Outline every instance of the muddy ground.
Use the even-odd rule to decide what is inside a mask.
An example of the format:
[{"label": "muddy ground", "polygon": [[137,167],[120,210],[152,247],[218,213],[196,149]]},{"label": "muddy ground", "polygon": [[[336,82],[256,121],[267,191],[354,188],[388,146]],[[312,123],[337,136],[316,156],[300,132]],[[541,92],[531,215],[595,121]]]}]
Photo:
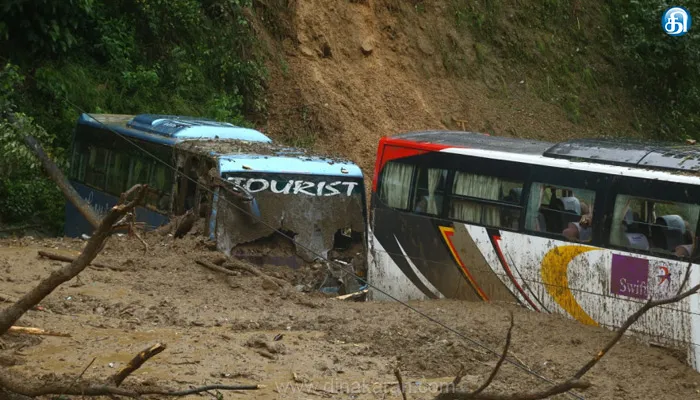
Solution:
[{"label": "muddy ground", "polygon": [[[450,382],[462,362],[468,372],[462,384],[472,389],[487,376],[497,358],[397,303],[341,302],[320,293],[303,293],[294,288],[320,273],[309,266],[295,271],[287,267],[262,267],[268,273],[291,283],[277,288],[252,275],[226,276],[195,264],[196,259],[214,261],[222,255],[210,249],[202,239],[191,236],[178,240],[153,234],[145,236],[150,248],[147,254],[139,240],[119,236],[111,239],[97,260],[114,269],[88,269],[77,278],[63,285],[42,303],[46,311],[31,311],[17,324],[70,333],[71,337],[34,337],[6,335],[0,340],[0,366],[7,371],[24,374],[45,381],[57,374],[76,377],[95,358],[84,379],[101,379],[114,373],[137,352],[157,342],[167,343],[167,349],[126,380],[125,386],[141,382],[186,388],[208,384],[263,384],[267,387],[253,392],[225,392],[222,398],[299,399],[335,398],[342,399],[400,399],[392,370],[398,365],[409,384],[409,399],[433,398],[436,384]],[[554,380],[562,380],[574,372],[613,336],[608,330],[584,326],[562,317],[529,312],[510,305],[484,304],[442,300],[411,303],[415,308],[443,322],[475,340],[499,351],[504,343],[509,309],[514,312],[516,325],[513,334],[512,353],[538,373]],[[587,375],[593,386],[580,394],[585,399],[700,399],[700,375],[667,350],[650,347],[628,336]],[[38,258],[38,249],[70,255],[78,254],[85,242],[77,239],[42,239],[0,239],[0,295],[17,297],[63,263]],[[507,363],[489,390],[508,393],[541,388],[544,383]],[[188,398],[212,397],[206,394]]]}]

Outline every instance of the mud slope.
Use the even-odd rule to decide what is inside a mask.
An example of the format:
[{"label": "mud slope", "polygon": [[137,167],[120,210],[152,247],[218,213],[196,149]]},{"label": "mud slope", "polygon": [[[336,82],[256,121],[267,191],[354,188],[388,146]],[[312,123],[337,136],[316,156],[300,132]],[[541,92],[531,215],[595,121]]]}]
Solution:
[{"label": "mud slope", "polygon": [[[44,311],[31,311],[18,323],[71,334],[71,338],[4,335],[0,340],[0,369],[27,375],[46,382],[55,374],[76,377],[95,358],[84,378],[101,379],[117,372],[139,351],[160,341],[169,347],[124,382],[127,387],[136,382],[164,383],[181,388],[210,384],[266,384],[266,388],[254,393],[230,392],[223,399],[255,398],[264,399],[400,399],[392,369],[399,366],[410,385],[410,399],[431,399],[436,393],[434,384],[451,382],[461,363],[466,367],[465,387],[473,389],[487,377],[497,358],[396,303],[350,303],[324,298],[322,294],[297,292],[291,285],[273,289],[259,278],[245,273],[229,277],[200,267],[194,260],[214,260],[221,255],[207,249],[201,240],[189,237],[178,241],[156,235],[145,235],[150,250],[146,253],[138,239],[112,238],[97,261],[115,269],[89,269],[51,294],[42,304]],[[542,314],[506,306],[450,301],[415,302],[412,306],[497,351],[503,346],[510,308],[515,316],[511,353],[542,375],[558,381],[566,378],[592,357],[613,334],[608,330],[583,325],[559,316]],[[671,355],[626,337],[586,376],[594,385],[583,393],[585,399],[697,399],[700,376]],[[85,243],[78,240],[0,240],[0,294],[5,297],[20,295],[62,264],[37,257],[37,250],[76,254]],[[507,363],[496,378],[492,390],[509,393],[542,387],[542,382]],[[266,272],[296,285],[307,272],[288,268],[263,267]],[[272,340],[278,333],[283,335],[280,341]]]},{"label": "mud slope", "polygon": [[277,138],[286,138],[290,143],[310,146],[351,157],[371,176],[378,138],[411,129],[458,128],[461,119],[466,129],[500,135],[550,139],[608,134],[632,134],[632,107],[624,90],[615,84],[615,68],[595,42],[606,43],[600,2],[577,2],[571,18],[579,27],[575,32],[551,30],[541,21],[535,1],[493,1],[501,6],[494,18],[504,22],[486,38],[475,38],[472,31],[455,22],[455,15],[471,12],[478,19],[480,10],[455,9],[457,2],[442,0],[433,2],[378,0],[328,2],[320,0],[290,2],[270,0],[259,6],[256,14],[263,17],[256,26],[270,54],[269,117],[260,127]]}]

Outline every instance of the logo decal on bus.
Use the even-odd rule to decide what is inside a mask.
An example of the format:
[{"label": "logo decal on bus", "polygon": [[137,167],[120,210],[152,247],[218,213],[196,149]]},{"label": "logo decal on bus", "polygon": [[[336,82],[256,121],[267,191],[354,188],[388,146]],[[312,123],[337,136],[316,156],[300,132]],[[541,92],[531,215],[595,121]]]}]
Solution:
[{"label": "logo decal on bus", "polygon": [[459,256],[452,240],[455,231],[453,227],[439,226],[439,229],[455,261],[460,267],[463,272],[471,285],[477,293],[482,300],[488,301],[488,297],[486,295],[476,283],[473,277]]},{"label": "logo decal on bus", "polygon": [[291,180],[281,181],[258,178],[230,177],[228,181],[244,187],[248,192],[253,193],[269,190],[278,194],[301,194],[309,196],[336,196],[342,193],[350,197],[354,189],[358,184],[358,182],[348,181],[322,182],[314,182],[299,180]]},{"label": "logo decal on bus", "polygon": [[648,299],[648,293],[649,261],[646,259],[613,254],[612,258],[611,273],[611,293],[624,296],[642,299]]}]

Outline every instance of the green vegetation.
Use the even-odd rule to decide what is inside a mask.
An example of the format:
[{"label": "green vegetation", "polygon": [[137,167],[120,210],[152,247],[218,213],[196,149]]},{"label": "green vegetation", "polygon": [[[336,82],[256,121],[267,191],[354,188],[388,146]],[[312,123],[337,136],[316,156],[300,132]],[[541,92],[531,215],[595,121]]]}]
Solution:
[{"label": "green vegetation", "polygon": [[676,140],[681,137],[700,137],[700,35],[692,30],[684,37],[670,37],[662,31],[660,22],[664,9],[677,4],[662,0],[614,0],[609,2],[576,0],[523,1],[519,0],[489,0],[471,1],[451,0],[450,11],[458,28],[476,40],[474,47],[478,64],[483,69],[492,69],[488,57],[508,66],[511,77],[519,80],[528,75],[532,89],[541,99],[560,105],[574,124],[580,122],[594,105],[615,107],[617,102],[615,89],[623,85],[624,92],[635,94],[639,107],[655,111],[641,119],[636,110],[632,110],[636,119],[633,128],[645,136]]},{"label": "green vegetation", "polygon": [[266,73],[257,56],[255,38],[246,14],[253,7],[251,0],[15,0],[0,4],[0,112],[3,119],[17,110],[30,115],[32,119],[22,117],[22,122],[0,124],[0,148],[3,152],[0,169],[4,173],[0,187],[0,221],[10,221],[23,218],[42,208],[25,201],[28,190],[36,190],[31,195],[40,205],[55,200],[53,190],[41,191],[49,186],[37,180],[31,157],[17,139],[19,124],[25,129],[45,132],[37,137],[60,164],[64,161],[63,154],[70,144],[72,129],[81,111],[100,113],[162,113],[204,116],[245,125],[244,116],[264,112],[263,90]]},{"label": "green vegetation", "polygon": [[[661,16],[668,7],[691,3],[683,0],[679,4],[663,0],[639,0],[633,1],[613,0],[610,7],[611,15],[617,15],[620,23],[616,25],[619,42],[616,46],[624,64],[629,85],[655,109],[660,110],[658,119],[652,121],[662,137],[669,139],[688,137],[700,138],[700,36],[695,25],[688,34],[681,37],[670,37],[661,30]],[[691,7],[691,12],[699,10]]]}]

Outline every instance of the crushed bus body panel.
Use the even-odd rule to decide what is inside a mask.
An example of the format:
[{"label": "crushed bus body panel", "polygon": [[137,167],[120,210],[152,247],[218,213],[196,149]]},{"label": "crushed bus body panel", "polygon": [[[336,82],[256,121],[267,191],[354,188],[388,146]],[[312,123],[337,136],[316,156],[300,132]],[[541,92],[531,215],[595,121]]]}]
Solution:
[{"label": "crushed bus body panel", "polygon": [[[700,283],[700,265],[688,261],[699,253],[696,244],[700,230],[700,178],[697,173],[700,153],[696,147],[608,143],[604,141],[572,141],[566,145],[488,136],[466,132],[416,132],[382,139],[379,146],[370,209],[369,299],[376,300],[407,300],[451,298],[473,301],[512,302],[534,311],[563,314],[579,323],[616,329],[646,302],[675,296],[690,268],[686,289]],[[681,301],[651,309],[629,329],[637,334],[659,344],[686,350],[688,363],[700,371],[700,295],[694,294]]]}]

